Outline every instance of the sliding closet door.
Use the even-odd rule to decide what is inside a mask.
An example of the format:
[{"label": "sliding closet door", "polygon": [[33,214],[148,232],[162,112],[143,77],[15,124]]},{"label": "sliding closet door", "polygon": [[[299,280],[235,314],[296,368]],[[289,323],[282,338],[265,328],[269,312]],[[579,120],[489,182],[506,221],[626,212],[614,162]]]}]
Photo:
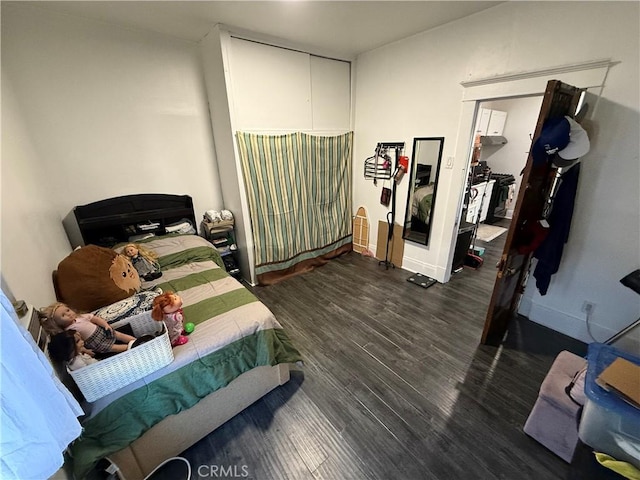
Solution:
[{"label": "sliding closet door", "polygon": [[234,105],[236,131],[271,132],[288,132],[298,131],[340,134],[350,130],[351,90],[351,67],[349,62],[324,58],[306,53],[235,38],[231,38],[232,53],[230,60]]},{"label": "sliding closet door", "polygon": [[235,118],[235,129],[245,131],[291,131],[312,129],[311,84],[310,77],[309,54],[266,45],[250,41],[231,38],[232,54],[230,58]]},{"label": "sliding closet door", "polygon": [[351,74],[349,62],[329,59],[310,55],[312,103],[312,113],[313,131],[343,132],[350,130],[350,111],[351,99],[350,82]]}]

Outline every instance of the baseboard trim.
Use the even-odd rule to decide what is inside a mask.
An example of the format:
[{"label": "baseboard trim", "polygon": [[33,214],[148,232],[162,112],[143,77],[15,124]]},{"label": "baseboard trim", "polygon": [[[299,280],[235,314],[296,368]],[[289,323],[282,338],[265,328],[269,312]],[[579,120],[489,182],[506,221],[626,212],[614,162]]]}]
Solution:
[{"label": "baseboard trim", "polygon": [[444,269],[438,267],[412,258],[404,257],[403,260],[403,268],[410,271],[414,273],[420,273],[435,279],[442,284],[444,281]]},{"label": "baseboard trim", "polygon": [[[529,298],[523,297],[521,301],[518,313],[528,318],[529,320],[586,343],[591,343],[594,341],[590,336],[587,329],[586,317],[578,317],[548,307],[534,302]],[[590,321],[590,328],[593,335],[597,340],[602,342],[616,333],[615,331],[607,327],[602,326]]]}]

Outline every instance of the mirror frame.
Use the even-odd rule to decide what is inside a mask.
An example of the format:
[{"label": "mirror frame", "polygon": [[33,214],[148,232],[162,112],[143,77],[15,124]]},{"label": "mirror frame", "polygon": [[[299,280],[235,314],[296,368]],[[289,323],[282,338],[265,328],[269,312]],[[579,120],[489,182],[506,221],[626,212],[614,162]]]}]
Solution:
[{"label": "mirror frame", "polygon": [[[433,216],[437,199],[437,189],[445,137],[414,137],[413,142],[412,159],[410,167],[410,184],[408,190],[405,214],[403,222],[403,239],[423,245],[428,246],[432,229],[433,220]],[[429,214],[429,222],[426,229],[424,242],[411,237],[411,229],[407,227],[407,218],[411,219],[411,204],[414,191],[415,181],[415,177],[417,169],[417,161],[416,154],[418,142],[427,140],[434,141],[439,141],[438,157],[435,166],[434,188],[433,189],[431,207]]]}]

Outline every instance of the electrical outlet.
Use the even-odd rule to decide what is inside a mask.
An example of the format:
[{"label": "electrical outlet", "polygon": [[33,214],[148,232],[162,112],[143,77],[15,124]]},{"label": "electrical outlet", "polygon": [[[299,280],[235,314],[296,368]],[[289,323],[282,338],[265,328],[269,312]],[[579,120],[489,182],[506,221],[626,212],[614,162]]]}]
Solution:
[{"label": "electrical outlet", "polygon": [[584,301],[582,307],[582,312],[588,314],[592,314],[595,307],[595,304],[591,302],[587,301]]}]

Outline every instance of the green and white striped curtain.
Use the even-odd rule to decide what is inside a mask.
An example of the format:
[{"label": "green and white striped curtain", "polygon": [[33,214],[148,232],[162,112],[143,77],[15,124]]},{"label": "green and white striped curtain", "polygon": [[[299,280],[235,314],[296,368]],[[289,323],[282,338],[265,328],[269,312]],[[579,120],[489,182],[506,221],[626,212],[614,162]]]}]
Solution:
[{"label": "green and white striped curtain", "polygon": [[256,272],[259,283],[262,275],[282,271],[291,271],[295,265],[328,254],[352,243],[351,169],[353,132],[338,136],[314,136],[302,133],[282,135],[260,135],[238,132],[237,139],[250,211],[255,249]]}]

